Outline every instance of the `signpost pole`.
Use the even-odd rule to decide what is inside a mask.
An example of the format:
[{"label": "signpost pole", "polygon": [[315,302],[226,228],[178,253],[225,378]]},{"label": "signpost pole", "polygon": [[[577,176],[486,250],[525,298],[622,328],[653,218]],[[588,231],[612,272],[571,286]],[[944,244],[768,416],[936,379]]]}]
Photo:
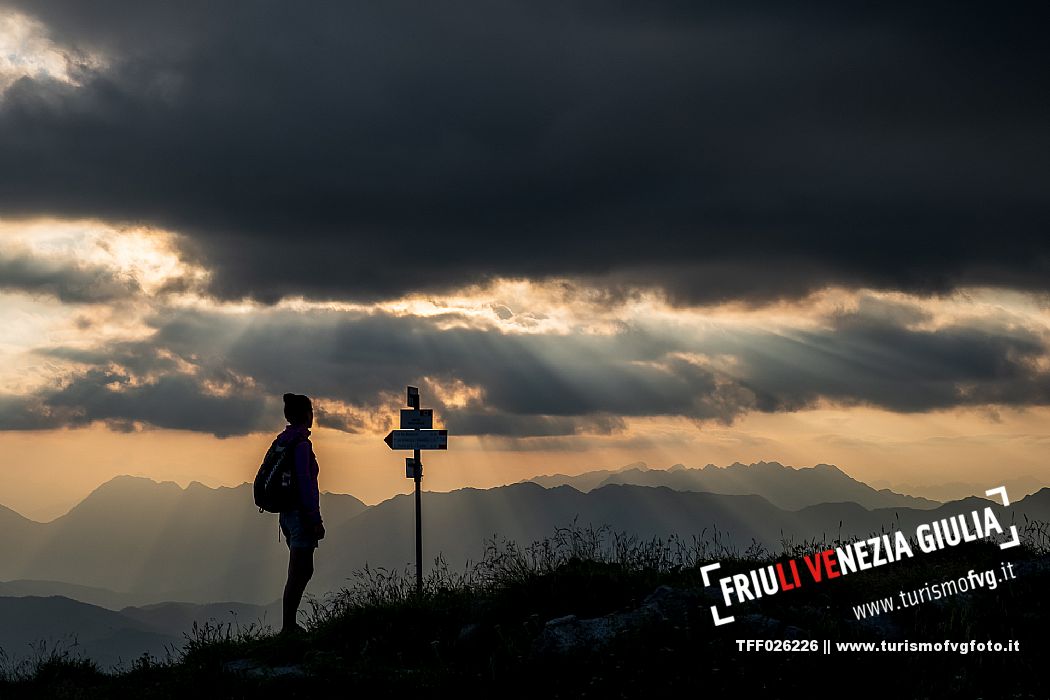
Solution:
[{"label": "signpost pole", "polygon": [[[415,465],[414,479],[415,491],[415,546],[416,568],[416,592],[418,597],[422,597],[423,590],[422,561],[421,495],[421,482],[422,476],[421,449],[415,449],[413,454]],[[421,408],[418,388],[409,386],[407,390],[407,402],[409,407],[417,411]],[[420,428],[415,428],[417,435]]]},{"label": "signpost pole", "polygon": [[415,545],[416,567],[416,586],[417,596],[422,596],[423,588],[422,565],[422,540],[421,517],[421,486],[422,470],[420,450],[416,448],[414,455],[416,470],[414,478],[415,486]]},{"label": "signpost pole", "polygon": [[421,500],[421,486],[422,472],[421,449],[447,450],[448,430],[433,428],[433,409],[420,409],[419,388],[410,386],[407,389],[407,402],[409,409],[401,409],[400,428],[390,431],[384,441],[391,450],[413,450],[413,458],[406,458],[406,477],[415,479],[415,523],[416,587],[417,596],[422,596],[423,589],[422,537]]}]

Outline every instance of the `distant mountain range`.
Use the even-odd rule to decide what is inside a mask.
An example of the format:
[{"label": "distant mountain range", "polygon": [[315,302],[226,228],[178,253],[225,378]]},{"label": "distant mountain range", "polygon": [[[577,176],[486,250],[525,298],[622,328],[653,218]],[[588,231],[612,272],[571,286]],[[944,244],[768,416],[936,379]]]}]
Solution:
[{"label": "distant mountain range", "polygon": [[612,484],[627,484],[643,486],[663,486],[680,491],[692,491],[732,495],[759,495],[780,508],[794,510],[824,503],[851,502],[869,509],[902,507],[928,509],[937,507],[940,502],[897,493],[887,489],[877,490],[849,476],[833,465],[823,464],[805,468],[795,468],[775,462],[759,462],[748,465],[737,463],[724,467],[709,464],[702,468],[690,468],[677,464],[666,470],[650,469],[643,463],[635,463],[621,469],[593,471],[574,476],[560,474],[540,476],[528,480],[548,488],[566,484],[584,492]]},{"label": "distant mountain range", "polygon": [[182,646],[195,621],[245,626],[255,622],[280,627],[280,610],[277,604],[265,607],[236,603],[220,603],[205,605],[170,603],[114,611],[61,596],[31,597],[0,597],[0,646],[11,661],[45,655],[52,649],[73,651],[95,661],[103,668],[110,668],[120,663],[129,665],[146,652],[159,659]]},{"label": "distant mountain range", "polygon": [[15,580],[13,581],[0,581],[0,597],[64,597],[114,611],[133,606],[148,604],[155,601],[154,596],[129,593],[120,593],[102,588],[67,583],[58,581],[36,580]]},{"label": "distant mountain range", "polygon": [[[196,484],[186,488],[135,477],[119,477],[101,486],[65,516],[46,524],[29,521],[9,510],[0,511],[0,524],[7,536],[0,541],[0,579],[17,582],[24,593],[78,595],[74,588],[42,590],[40,582],[60,582],[113,592],[111,603],[135,602],[235,600],[265,605],[281,596],[288,551],[278,539],[277,517],[256,511],[249,486],[213,489]],[[487,490],[462,489],[448,493],[423,493],[424,549],[428,562],[440,552],[454,569],[482,557],[488,538],[505,539],[526,543],[551,535],[556,528],[573,524],[601,526],[643,537],[691,536],[718,531],[724,540],[744,549],[754,540],[776,551],[782,538],[847,537],[864,535],[894,525],[906,527],[972,508],[976,499],[925,509],[897,507],[870,510],[855,503],[835,501],[787,511],[760,496],[714,494],[614,483],[583,493],[567,485],[549,489],[527,482]],[[370,507],[349,496],[325,494],[321,502],[329,535],[321,545],[311,592],[320,593],[342,587],[351,573],[363,566],[401,568],[413,562],[413,498],[404,494]],[[1009,517],[1050,519],[1050,488],[1011,505]],[[89,591],[85,596],[100,604],[108,602],[103,593]],[[796,476],[807,471],[782,469]]]},{"label": "distant mountain range", "polygon": [[[122,476],[103,484],[65,515],[45,524],[31,521],[6,508],[0,510],[0,526],[8,537],[0,545],[0,580],[58,581],[128,594],[136,602],[188,601],[204,603],[219,600],[241,600],[264,604],[280,596],[280,588],[272,582],[286,568],[287,550],[278,540],[279,532],[276,515],[262,514],[254,507],[250,485],[212,489],[195,482],[184,489],[171,482],[158,483],[145,478]],[[322,494],[321,505],[329,528],[339,533],[348,521],[369,507],[350,495]]]},{"label": "distant mountain range", "polygon": [[546,488],[554,488],[559,486],[568,485],[582,492],[590,491],[603,485],[609,480],[624,472],[633,471],[646,471],[650,468],[643,462],[636,462],[624,466],[618,469],[608,469],[588,471],[578,475],[571,476],[563,474],[544,475],[525,480],[538,484]]},{"label": "distant mountain range", "polygon": [[1017,499],[1037,492],[1048,485],[1044,480],[1040,480],[1030,475],[1008,479],[996,479],[994,484],[967,482],[952,482],[937,484],[918,485],[914,484],[898,484],[882,481],[871,484],[875,486],[943,502],[966,498],[970,496],[983,496],[986,490],[991,486],[1005,485],[1012,498]]}]

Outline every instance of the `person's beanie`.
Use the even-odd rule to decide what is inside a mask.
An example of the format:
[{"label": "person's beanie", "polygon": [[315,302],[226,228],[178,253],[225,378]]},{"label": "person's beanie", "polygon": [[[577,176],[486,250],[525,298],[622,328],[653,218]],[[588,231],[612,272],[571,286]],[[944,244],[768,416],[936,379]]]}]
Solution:
[{"label": "person's beanie", "polygon": [[303,423],[312,409],[312,403],[308,396],[290,393],[283,394],[284,406],[284,414],[289,423],[296,424]]}]

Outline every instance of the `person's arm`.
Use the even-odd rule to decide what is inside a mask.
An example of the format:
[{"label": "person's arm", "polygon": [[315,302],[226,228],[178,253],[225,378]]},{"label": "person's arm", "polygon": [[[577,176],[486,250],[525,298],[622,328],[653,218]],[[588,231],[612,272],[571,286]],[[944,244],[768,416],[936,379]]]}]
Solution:
[{"label": "person's arm", "polygon": [[300,496],[301,512],[306,522],[313,525],[319,525],[322,521],[319,508],[319,491],[316,476],[311,468],[311,444],[305,440],[297,445],[295,449],[295,463]]}]

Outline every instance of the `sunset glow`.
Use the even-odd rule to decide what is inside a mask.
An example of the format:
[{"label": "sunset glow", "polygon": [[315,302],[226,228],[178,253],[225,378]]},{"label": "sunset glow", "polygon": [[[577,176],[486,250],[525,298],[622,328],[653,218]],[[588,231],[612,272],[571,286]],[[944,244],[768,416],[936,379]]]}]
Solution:
[{"label": "sunset glow", "polygon": [[[234,10],[134,7],[134,11],[0,2],[0,325],[0,449],[34,466],[30,478],[2,473],[3,503],[38,518],[54,517],[101,483],[121,473],[234,486],[247,480],[268,440],[283,424],[279,396],[290,390],[315,397],[324,487],[375,502],[406,490],[401,461],[382,444],[409,384],[419,386],[455,445],[429,468],[426,487],[437,490],[508,483],[546,472],[574,473],[643,461],[654,467],[773,460],[800,466],[831,462],[860,479],[887,484],[977,480],[982,471],[1045,482],[1050,398],[1050,293],[1046,287],[1045,162],[1036,158],[1043,120],[1026,87],[1041,71],[1012,71],[1009,85],[989,81],[975,50],[914,67],[931,46],[889,23],[834,20],[873,43],[832,41],[810,26],[803,35],[776,22],[757,30],[747,18],[655,23],[641,34],[628,13],[595,21],[596,8],[567,11],[562,35],[537,15],[484,10],[504,45],[479,59],[480,39],[466,26],[446,27],[427,11],[394,29],[383,11],[320,9],[300,26],[271,7],[254,23]],[[819,98],[848,92],[839,64],[884,77],[853,98]],[[1004,127],[988,129],[988,94],[998,95]],[[950,103],[950,139],[928,129],[943,118]],[[251,33],[269,22],[288,39]]]}]

